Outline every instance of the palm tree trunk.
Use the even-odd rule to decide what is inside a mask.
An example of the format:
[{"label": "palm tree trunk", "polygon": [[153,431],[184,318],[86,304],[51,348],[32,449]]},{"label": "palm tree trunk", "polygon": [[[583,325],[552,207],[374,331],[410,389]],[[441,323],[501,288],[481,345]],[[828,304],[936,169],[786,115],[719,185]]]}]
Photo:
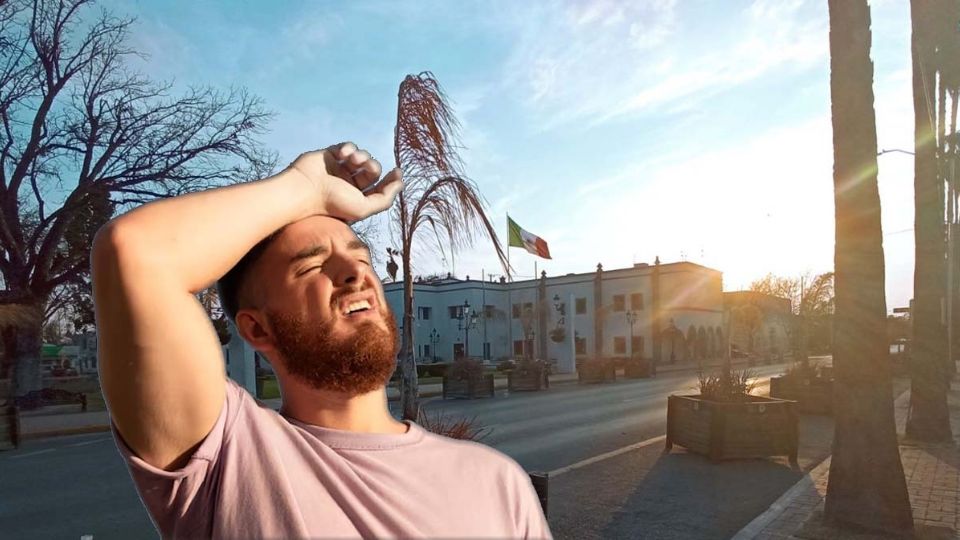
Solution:
[{"label": "palm tree trunk", "polygon": [[949,382],[946,367],[946,333],[940,307],[945,300],[946,273],[945,268],[944,207],[942,178],[937,173],[936,135],[932,108],[935,98],[935,66],[928,33],[931,29],[931,4],[925,0],[911,0],[912,27],[913,89],[915,117],[915,255],[913,326],[913,355],[911,365],[911,413],[907,422],[906,432],[909,437],[925,441],[942,441],[952,439],[946,398]]},{"label": "palm tree trunk", "polygon": [[837,385],[843,390],[835,393],[835,431],[824,517],[833,523],[889,532],[908,532],[914,527],[895,429],[888,347],[886,341],[886,306],[884,286],[884,265],[876,157],[876,133],[873,90],[873,66],[869,56],[871,39],[869,9],[865,0],[829,0],[832,116],[833,131],[836,239],[835,254],[835,333],[833,359]]},{"label": "palm tree trunk", "polygon": [[415,421],[419,420],[418,381],[415,358],[413,352],[413,329],[414,325],[413,306],[413,285],[409,253],[410,249],[403,249],[404,303],[401,348],[400,354],[401,390],[401,406],[403,419]]}]

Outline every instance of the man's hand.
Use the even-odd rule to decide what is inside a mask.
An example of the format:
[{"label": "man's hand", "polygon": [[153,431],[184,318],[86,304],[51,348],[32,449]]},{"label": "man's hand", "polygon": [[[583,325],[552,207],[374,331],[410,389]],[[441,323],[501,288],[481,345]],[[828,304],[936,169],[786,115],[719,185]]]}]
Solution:
[{"label": "man's hand", "polygon": [[308,152],[298,157],[290,166],[290,170],[298,172],[305,178],[316,201],[317,213],[334,217],[353,223],[389,208],[403,186],[401,169],[392,169],[379,183],[382,165],[367,152],[359,149],[352,143],[347,142],[319,151]]}]

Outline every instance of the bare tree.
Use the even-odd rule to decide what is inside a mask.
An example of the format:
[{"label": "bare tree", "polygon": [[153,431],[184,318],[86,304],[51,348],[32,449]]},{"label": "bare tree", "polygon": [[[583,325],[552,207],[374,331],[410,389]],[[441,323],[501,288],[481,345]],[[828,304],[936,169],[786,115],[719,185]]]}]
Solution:
[{"label": "bare tree", "polygon": [[834,394],[835,430],[824,516],[831,522],[887,533],[907,533],[914,528],[894,420],[891,372],[886,334],[885,275],[877,169],[877,147],[873,89],[873,67],[870,57],[871,36],[869,8],[865,0],[829,0],[830,83],[834,156],[835,244],[835,280],[836,298],[833,364],[839,391]]},{"label": "bare tree", "polygon": [[400,83],[394,145],[395,164],[403,170],[405,184],[393,211],[393,221],[398,231],[404,286],[404,308],[399,366],[401,377],[401,401],[404,419],[417,420],[419,416],[417,375],[413,350],[413,291],[412,252],[415,241],[427,241],[441,256],[448,250],[452,253],[471,244],[477,232],[489,238],[503,266],[507,268],[506,256],[499,242],[494,228],[486,212],[484,201],[475,184],[463,173],[461,161],[457,154],[459,125],[439,84],[431,73],[425,72],[416,75],[409,75]]},{"label": "bare tree", "polygon": [[[136,54],[125,43],[132,22],[92,8],[92,0],[11,0],[0,4],[0,251],[0,270],[7,288],[0,294],[0,304],[21,306],[25,311],[42,312],[56,289],[68,284],[80,285],[89,271],[89,247],[94,233],[118,208],[214,187],[226,181],[243,181],[273,167],[274,155],[263,151],[255,139],[269,117],[258,100],[239,88],[223,92],[208,88],[192,88],[180,97],[171,97],[171,85],[153,82],[128,68],[127,59]],[[39,361],[41,322],[5,327],[15,364],[14,394],[23,393],[40,387]],[[58,189],[66,193],[61,203],[55,204]]]}]

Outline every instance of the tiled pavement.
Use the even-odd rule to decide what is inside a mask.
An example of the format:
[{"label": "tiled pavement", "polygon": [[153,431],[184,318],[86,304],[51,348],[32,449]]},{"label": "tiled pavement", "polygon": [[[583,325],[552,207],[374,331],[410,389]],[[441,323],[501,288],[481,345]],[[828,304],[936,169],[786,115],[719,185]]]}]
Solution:
[{"label": "tiled pavement", "polygon": [[[960,538],[960,449],[957,444],[923,445],[906,442],[901,443],[900,450],[915,522],[920,538]],[[772,505],[769,510],[748,525],[735,536],[735,540],[757,539],[762,540],[809,538],[822,536],[803,526],[813,515],[822,514],[828,481],[830,459],[827,458]],[[954,382],[951,387],[949,401],[953,436],[960,435],[960,383]],[[898,433],[903,433],[909,402],[909,390],[896,399],[895,405]],[[835,538],[868,538],[851,534]]]}]

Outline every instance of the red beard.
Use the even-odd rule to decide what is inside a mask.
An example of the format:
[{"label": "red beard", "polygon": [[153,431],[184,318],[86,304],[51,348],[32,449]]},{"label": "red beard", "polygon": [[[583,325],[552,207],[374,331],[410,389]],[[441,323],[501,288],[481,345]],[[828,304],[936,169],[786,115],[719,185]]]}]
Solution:
[{"label": "red beard", "polygon": [[353,396],[371,392],[385,386],[395,369],[398,349],[396,322],[390,310],[382,310],[385,326],[374,320],[363,321],[355,325],[353,333],[345,338],[335,338],[332,329],[334,324],[333,320],[314,326],[297,317],[277,312],[267,312],[268,318],[276,336],[276,346],[282,357],[281,361],[288,373],[319,390],[334,391]]}]

